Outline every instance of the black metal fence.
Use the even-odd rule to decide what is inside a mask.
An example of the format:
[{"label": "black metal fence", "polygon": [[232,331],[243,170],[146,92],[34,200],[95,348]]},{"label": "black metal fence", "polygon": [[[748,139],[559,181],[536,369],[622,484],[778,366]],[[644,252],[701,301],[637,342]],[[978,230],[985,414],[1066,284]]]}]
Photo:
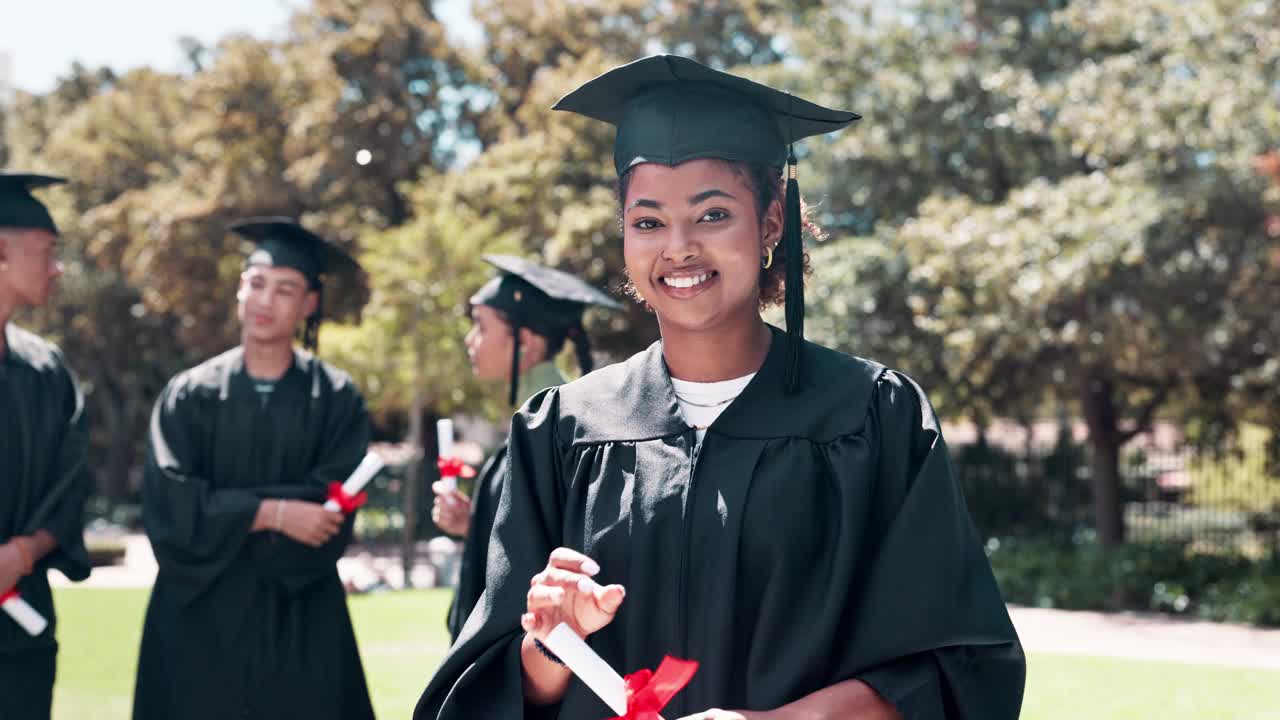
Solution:
[{"label": "black metal fence", "polygon": [[[1134,439],[1123,450],[1120,463],[1121,491],[1127,538],[1132,543],[1182,543],[1197,551],[1238,554],[1258,558],[1280,551],[1280,473],[1268,432],[1247,426],[1231,442],[1210,448],[1189,443],[1175,428],[1164,426]],[[948,434],[954,464],[976,524],[987,537],[1078,538],[1080,533],[1092,533],[1089,450],[1082,427],[1066,425],[1029,427],[1000,425],[982,434],[963,428]]]},{"label": "black metal fence", "polygon": [[[1127,538],[1132,543],[1183,543],[1195,550],[1259,557],[1280,552],[1280,473],[1267,432],[1249,427],[1223,447],[1201,447],[1187,441],[1175,427],[1159,426],[1155,432],[1134,438],[1123,450],[1120,469]],[[949,427],[946,431],[954,465],[976,526],[988,537],[1080,539],[1081,533],[1092,534],[1093,514],[1087,434],[1078,426],[1042,423],[1032,427],[998,423],[979,436],[971,427]],[[405,466],[392,466],[371,485],[369,502],[358,518],[358,537],[366,544],[396,544],[403,540]],[[418,508],[417,539],[424,540],[439,534],[430,519],[431,494],[424,487]],[[435,468],[428,465],[425,486],[435,479]]]}]

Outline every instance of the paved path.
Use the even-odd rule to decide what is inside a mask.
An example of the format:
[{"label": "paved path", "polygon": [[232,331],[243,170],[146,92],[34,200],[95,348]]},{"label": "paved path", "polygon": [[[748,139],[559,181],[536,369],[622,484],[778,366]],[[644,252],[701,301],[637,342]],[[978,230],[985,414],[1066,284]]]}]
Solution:
[{"label": "paved path", "polygon": [[[1010,607],[1010,613],[1026,651],[1033,652],[1175,661],[1189,663],[1280,669],[1280,630],[1185,620],[1157,614],[1084,612],[1018,607]],[[151,586],[156,573],[156,563],[145,535],[125,537],[126,555],[123,565],[95,569],[89,579],[79,586],[107,588],[138,588]],[[360,585],[379,578],[394,587],[403,587],[403,576],[398,558],[384,558],[358,554],[339,561],[339,572],[345,581]],[[413,572],[414,585],[420,587],[434,584],[435,570],[424,564]],[[56,586],[72,585],[55,571],[50,580]]]},{"label": "paved path", "polygon": [[1266,668],[1280,670],[1280,630],[1188,620],[1155,614],[1090,612],[1011,607],[1010,613],[1026,650],[1034,652],[1176,661],[1190,663]]}]

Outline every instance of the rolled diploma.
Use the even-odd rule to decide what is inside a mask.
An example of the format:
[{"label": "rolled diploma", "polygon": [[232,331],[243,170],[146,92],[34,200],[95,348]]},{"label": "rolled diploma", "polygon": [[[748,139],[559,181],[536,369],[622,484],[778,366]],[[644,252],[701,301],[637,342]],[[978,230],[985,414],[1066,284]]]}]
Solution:
[{"label": "rolled diploma", "polygon": [[627,712],[627,692],[625,680],[620,676],[566,624],[562,623],[555,627],[543,642],[569,669],[619,716],[625,716]]},{"label": "rolled diploma", "polygon": [[43,617],[19,595],[13,594],[6,599],[0,606],[11,617],[27,632],[33,637],[41,634],[47,627],[48,621]]},{"label": "rolled diploma", "polygon": [[[454,449],[454,436],[453,421],[447,418],[437,420],[438,457],[443,458],[452,458]],[[456,477],[442,477],[441,481],[451,490],[455,490],[457,486]]]},{"label": "rolled diploma", "polygon": [[[360,464],[343,484],[343,491],[349,496],[353,496],[361,492],[364,488],[377,474],[385,465],[383,458],[370,450]],[[324,505],[325,509],[331,512],[340,512],[341,508],[334,500],[328,500]]]}]

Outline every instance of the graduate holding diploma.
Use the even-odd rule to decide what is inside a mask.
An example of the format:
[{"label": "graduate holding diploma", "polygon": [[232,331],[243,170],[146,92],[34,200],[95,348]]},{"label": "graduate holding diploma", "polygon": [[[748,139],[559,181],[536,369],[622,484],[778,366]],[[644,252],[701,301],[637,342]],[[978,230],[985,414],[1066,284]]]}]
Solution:
[{"label": "graduate holding diploma", "polygon": [[[564,624],[620,675],[653,668],[667,655],[700,663],[694,676],[660,711],[667,720],[906,719],[1011,720],[1019,715],[1025,672],[1024,657],[955,479],[937,418],[922,389],[902,373],[807,342],[803,339],[804,220],[792,144],[841,129],[859,118],[680,57],[654,56],[612,70],[569,93],[555,107],[614,124],[624,256],[634,295],[657,314],[662,340],[627,361],[534,396],[513,419],[507,454],[509,466],[490,543],[485,596],[416,706],[416,720],[543,718],[601,720],[617,714],[567,668],[544,641]],[[765,324],[760,309],[780,302],[786,307],[786,330]]]},{"label": "graduate holding diploma", "polygon": [[[134,720],[224,720],[228,718],[305,718],[309,720],[368,720],[373,713],[336,563],[351,540],[355,497],[339,498],[334,489],[360,490],[350,477],[372,477],[376,456],[364,462],[371,432],[364,401],[348,375],[314,356],[324,279],[338,273],[350,276],[360,269],[347,254],[289,219],[267,218],[240,222],[231,228],[256,244],[242,274],[237,296],[242,345],[172,378],[153,411],[143,489],[143,520],[160,566],[143,630],[133,710]],[[301,327],[305,351],[292,344]]]},{"label": "graduate holding diploma", "polygon": [[[574,344],[580,372],[587,373],[593,368],[589,342],[581,320],[587,307],[621,308],[619,303],[577,277],[513,256],[490,255],[483,258],[500,271],[470,298],[472,326],[466,337],[468,356],[476,377],[486,380],[505,380],[509,386],[508,400],[513,407],[542,390],[562,384],[566,380],[553,362],[567,339]],[[506,469],[504,444],[484,462],[470,498],[447,481],[438,481],[433,487],[436,497],[432,512],[433,521],[445,532],[466,539],[456,594],[447,618],[451,638],[456,640],[485,587],[485,566],[489,539]]]},{"label": "graduate holding diploma", "polygon": [[17,309],[45,305],[63,268],[57,260],[58,230],[46,208],[30,191],[63,182],[60,178],[20,173],[0,173],[0,609],[0,718],[7,720],[49,720],[56,664],[55,613],[46,571],[54,567],[73,580],[84,580],[91,569],[83,541],[84,504],[92,485],[86,462],[88,440],[83,397],[57,346],[9,322]]}]

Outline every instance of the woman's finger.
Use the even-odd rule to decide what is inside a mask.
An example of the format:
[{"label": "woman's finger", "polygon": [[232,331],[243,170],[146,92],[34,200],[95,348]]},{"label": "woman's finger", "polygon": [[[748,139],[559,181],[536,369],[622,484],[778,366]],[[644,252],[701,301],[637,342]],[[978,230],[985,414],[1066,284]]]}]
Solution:
[{"label": "woman's finger", "polygon": [[564,603],[567,592],[564,588],[544,585],[539,585],[531,588],[527,595],[527,609],[531,611],[559,607]]},{"label": "woman's finger", "polygon": [[536,633],[539,626],[538,617],[535,613],[524,613],[521,617],[521,626],[524,631],[528,633]]},{"label": "woman's finger", "polygon": [[592,577],[600,572],[600,567],[594,560],[576,551],[562,547],[551,551],[549,566],[579,572]]},{"label": "woman's finger", "polygon": [[530,585],[536,585],[540,584],[557,586],[572,589],[578,588],[583,581],[591,582],[589,577],[578,572],[557,568],[548,568],[533,577]]},{"label": "woman's finger", "polygon": [[603,586],[596,585],[592,590],[591,595],[595,601],[597,607],[603,612],[610,615],[616,614],[625,597],[625,589],[622,585],[614,584],[613,585]]}]

